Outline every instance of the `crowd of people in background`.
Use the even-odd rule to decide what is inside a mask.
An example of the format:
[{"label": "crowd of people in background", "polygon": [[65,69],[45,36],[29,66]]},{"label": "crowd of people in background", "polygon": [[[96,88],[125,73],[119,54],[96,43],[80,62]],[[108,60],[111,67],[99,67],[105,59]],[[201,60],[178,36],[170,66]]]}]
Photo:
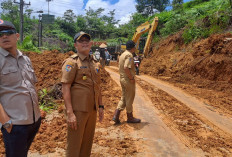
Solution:
[{"label": "crowd of people in background", "polygon": [[110,60],[112,60],[112,56],[107,49],[108,48],[101,48],[99,52],[99,49],[96,49],[94,53],[92,53],[91,54],[92,50],[90,51],[90,55],[93,55],[98,62],[100,62],[103,67],[106,65],[109,66]]}]

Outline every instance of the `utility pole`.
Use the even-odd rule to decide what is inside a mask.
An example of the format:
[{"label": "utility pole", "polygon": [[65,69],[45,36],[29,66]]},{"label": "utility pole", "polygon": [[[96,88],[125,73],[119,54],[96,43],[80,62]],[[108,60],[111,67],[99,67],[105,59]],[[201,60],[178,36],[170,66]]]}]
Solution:
[{"label": "utility pole", "polygon": [[22,45],[23,39],[23,22],[24,24],[23,10],[24,5],[31,5],[30,4],[30,2],[27,4],[22,0],[19,1],[21,2],[17,2],[14,0],[14,3],[16,3],[20,5],[20,33],[19,31],[20,35],[20,42]]},{"label": "utility pole", "polygon": [[49,2],[53,0],[46,0],[48,3],[48,16],[49,14]]},{"label": "utility pole", "polygon": [[39,14],[39,26],[38,39],[38,47],[41,47],[42,45],[42,20],[41,19],[42,15]]}]

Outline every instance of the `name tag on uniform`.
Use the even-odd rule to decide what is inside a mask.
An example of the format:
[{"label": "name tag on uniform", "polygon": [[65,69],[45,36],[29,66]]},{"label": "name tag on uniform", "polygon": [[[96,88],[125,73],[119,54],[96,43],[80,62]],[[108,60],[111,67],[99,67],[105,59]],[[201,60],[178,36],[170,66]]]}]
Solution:
[{"label": "name tag on uniform", "polygon": [[85,69],[89,67],[86,66],[81,66],[80,69]]}]

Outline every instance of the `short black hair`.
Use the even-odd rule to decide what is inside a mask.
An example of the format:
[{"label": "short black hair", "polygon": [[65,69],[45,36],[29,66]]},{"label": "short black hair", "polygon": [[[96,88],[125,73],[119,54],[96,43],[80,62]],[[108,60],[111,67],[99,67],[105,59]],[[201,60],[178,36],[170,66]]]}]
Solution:
[{"label": "short black hair", "polygon": [[126,49],[129,50],[130,50],[135,47],[136,43],[135,45],[134,41],[130,40],[126,43]]}]

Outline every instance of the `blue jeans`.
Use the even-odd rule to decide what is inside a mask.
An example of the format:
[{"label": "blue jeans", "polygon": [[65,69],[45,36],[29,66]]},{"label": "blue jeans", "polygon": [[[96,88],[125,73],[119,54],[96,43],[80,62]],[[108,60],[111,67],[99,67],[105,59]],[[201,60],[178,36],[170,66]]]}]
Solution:
[{"label": "blue jeans", "polygon": [[38,121],[32,124],[28,125],[13,125],[13,127],[10,133],[9,133],[2,127],[1,132],[2,130],[3,137],[6,153],[6,157],[27,157],[28,151],[37,132],[38,132],[41,122],[41,117]]}]

